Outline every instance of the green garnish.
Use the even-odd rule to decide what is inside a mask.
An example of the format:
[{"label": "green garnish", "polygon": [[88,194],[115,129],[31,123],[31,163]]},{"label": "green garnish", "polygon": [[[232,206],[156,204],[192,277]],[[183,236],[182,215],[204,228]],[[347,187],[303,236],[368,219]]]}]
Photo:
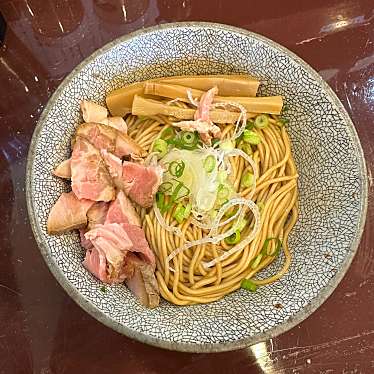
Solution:
[{"label": "green garnish", "polygon": [[160,192],[157,192],[156,195],[156,201],[157,207],[158,207],[160,211],[162,211],[165,203],[165,197],[164,193]]},{"label": "green garnish", "polygon": [[253,120],[249,119],[247,120],[246,129],[248,130],[252,130],[255,124]]},{"label": "green garnish", "polygon": [[[279,238],[273,237],[269,238],[268,237],[265,241],[261,251],[260,254],[265,255],[276,257],[279,253],[282,247],[282,242]],[[276,247],[274,252],[272,253],[269,252],[268,247],[271,240],[275,240],[276,242]]]},{"label": "green garnish", "polygon": [[246,172],[246,173],[242,175],[241,180],[241,186],[245,188],[251,187],[253,184],[255,179],[253,174],[249,172]]},{"label": "green garnish", "polygon": [[172,190],[173,186],[174,185],[170,182],[165,182],[161,184],[159,188],[159,191],[166,194]]},{"label": "green garnish", "polygon": [[269,124],[269,117],[265,114],[260,114],[262,115],[258,115],[255,120],[255,127],[259,129],[261,129],[266,128]]},{"label": "green garnish", "polygon": [[211,173],[214,169],[216,165],[216,158],[212,155],[210,155],[206,157],[203,163],[204,168],[207,173]]},{"label": "green garnish", "polygon": [[183,132],[181,135],[181,141],[184,146],[193,146],[197,145],[198,141],[198,137],[197,133],[193,132]]},{"label": "green garnish", "polygon": [[289,119],[281,117],[278,119],[278,124],[281,126],[283,126],[289,123]]},{"label": "green garnish", "polygon": [[173,161],[169,164],[168,169],[169,173],[173,176],[177,177],[178,178],[182,176],[185,168],[185,162],[182,160],[178,161]]},{"label": "green garnish", "polygon": [[249,291],[254,292],[257,290],[257,285],[255,283],[248,279],[243,279],[241,282],[241,288],[245,289]]},{"label": "green garnish", "polygon": [[285,112],[289,110],[289,106],[286,104],[284,104],[282,110],[284,112]]},{"label": "green garnish", "polygon": [[153,151],[158,153],[158,157],[161,158],[165,156],[166,154],[168,149],[168,145],[166,141],[160,138],[156,140],[153,147]]},{"label": "green garnish", "polygon": [[240,240],[241,235],[239,230],[236,230],[233,234],[229,236],[224,239],[225,241],[228,245],[232,245],[237,244]]},{"label": "green garnish", "polygon": [[[178,184],[175,188],[171,196],[171,201],[174,202],[181,199],[182,198],[187,196],[190,194],[190,190],[184,183],[179,181],[175,179],[172,179],[177,182],[178,182]],[[178,194],[184,189],[186,191],[184,194],[180,195]]]},{"label": "green garnish", "polygon": [[168,127],[161,131],[160,136],[161,139],[165,140],[169,140],[175,137],[175,132],[173,128],[172,127]]},{"label": "green garnish", "polygon": [[238,148],[245,152],[247,154],[251,156],[253,153],[252,149],[250,144],[245,142],[241,142]]},{"label": "green garnish", "polygon": [[190,214],[192,209],[192,205],[189,203],[188,203],[185,208],[184,213],[184,218],[186,219],[188,218]]},{"label": "green garnish", "polygon": [[226,211],[224,215],[225,215],[225,217],[229,218],[235,215],[237,212],[239,208],[237,207],[232,207],[230,208]]},{"label": "green garnish", "polygon": [[261,143],[261,137],[255,132],[251,130],[244,130],[243,136],[243,140],[248,143],[253,145],[257,145]]},{"label": "green garnish", "polygon": [[220,202],[221,201],[228,199],[230,192],[230,191],[227,187],[222,184],[221,183],[218,187],[217,194],[217,198]]},{"label": "green garnish", "polygon": [[101,292],[106,293],[106,291],[107,291],[105,286],[102,286],[100,289]]},{"label": "green garnish", "polygon": [[212,140],[212,146],[213,148],[217,145],[219,144],[220,140],[216,138]]},{"label": "green garnish", "polygon": [[256,258],[253,261],[251,265],[251,269],[256,269],[257,267],[260,263],[263,256],[261,253],[259,254],[258,254]]},{"label": "green garnish", "polygon": [[184,215],[185,209],[181,203],[179,203],[176,208],[174,212],[173,216],[179,224],[183,222],[184,218]]}]

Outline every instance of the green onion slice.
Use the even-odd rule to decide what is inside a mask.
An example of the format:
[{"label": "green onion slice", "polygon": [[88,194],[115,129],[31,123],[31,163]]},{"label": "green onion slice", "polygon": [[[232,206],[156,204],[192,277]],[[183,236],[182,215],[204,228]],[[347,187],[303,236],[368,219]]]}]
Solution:
[{"label": "green onion slice", "polygon": [[177,177],[178,178],[182,176],[185,168],[185,162],[182,160],[178,161],[174,160],[169,164],[168,169],[169,173],[173,176]]},{"label": "green onion slice", "polygon": [[251,130],[244,130],[243,135],[243,141],[253,145],[257,145],[261,143],[261,137],[255,132]]},{"label": "green onion slice", "polygon": [[164,157],[167,153],[168,149],[168,145],[166,141],[162,139],[157,139],[154,144],[153,149],[153,151],[158,153],[159,158],[160,158]]},{"label": "green onion slice", "polygon": [[[279,253],[282,247],[282,242],[279,238],[273,237],[269,238],[267,238],[264,243],[264,244],[260,253],[265,256],[266,255],[275,257],[278,256]],[[272,253],[269,252],[268,247],[271,240],[275,240],[276,242],[276,247],[274,252]]]},{"label": "green onion slice", "polygon": [[262,115],[258,115],[255,120],[255,126],[256,128],[261,129],[266,128],[269,124],[269,119],[268,115],[264,114],[260,114]]},{"label": "green onion slice", "polygon": [[237,244],[240,240],[241,235],[239,230],[236,230],[233,234],[225,238],[225,242],[229,245],[232,245]]},{"label": "green onion slice", "polygon": [[216,165],[216,158],[212,155],[208,155],[205,159],[203,163],[204,168],[207,173],[211,173],[214,169]]},{"label": "green onion slice", "polygon": [[248,279],[243,279],[241,282],[241,288],[245,289],[249,291],[254,292],[257,290],[257,285],[255,283]]},{"label": "green onion slice", "polygon": [[254,182],[254,175],[252,173],[248,172],[247,172],[242,176],[241,181],[241,186],[247,188],[252,186]]}]

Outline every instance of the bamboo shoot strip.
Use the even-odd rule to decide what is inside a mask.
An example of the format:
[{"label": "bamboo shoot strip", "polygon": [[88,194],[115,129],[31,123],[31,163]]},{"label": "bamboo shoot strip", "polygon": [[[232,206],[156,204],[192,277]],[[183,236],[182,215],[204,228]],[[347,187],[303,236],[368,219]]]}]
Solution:
[{"label": "bamboo shoot strip", "polygon": [[[244,106],[244,107],[248,112],[257,113],[280,114],[283,106],[283,99],[281,96],[259,97],[244,97],[222,96],[215,96],[213,102],[236,102]],[[169,84],[154,82],[146,82],[144,88],[144,94],[166,97],[171,99],[175,99],[177,98],[188,103],[189,99],[187,93],[187,87],[179,85]],[[195,99],[200,99],[204,91],[195,89],[191,89],[192,97]]]},{"label": "bamboo shoot strip", "polygon": [[134,96],[143,94],[144,85],[148,82],[164,82],[181,85],[190,88],[206,91],[216,85],[218,88],[221,95],[228,96],[255,96],[260,82],[248,76],[242,75],[211,75],[207,76],[180,76],[160,78],[132,84],[113,91],[106,97],[107,106],[112,116],[123,116],[126,114],[131,112],[132,104]]},{"label": "bamboo shoot strip", "polygon": [[[183,108],[171,105],[165,104],[156,100],[148,99],[138,95],[136,95],[133,100],[132,113],[133,115],[148,116],[156,115],[160,114],[174,117],[181,120],[193,120],[195,111],[195,109]],[[235,123],[238,119],[241,113],[233,111],[215,109],[210,111],[210,119],[215,123]],[[248,118],[256,116],[255,114],[247,113]]]}]

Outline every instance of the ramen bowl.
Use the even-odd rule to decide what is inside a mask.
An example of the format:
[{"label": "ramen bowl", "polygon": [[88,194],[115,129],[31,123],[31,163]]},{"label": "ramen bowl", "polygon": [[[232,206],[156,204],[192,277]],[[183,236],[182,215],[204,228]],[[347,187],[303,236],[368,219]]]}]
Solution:
[{"label": "ramen bowl", "polygon": [[[365,221],[367,201],[366,169],[362,151],[356,131],[349,117],[335,94],[316,72],[301,59],[283,47],[259,35],[237,28],[212,23],[176,23],[145,29],[120,38],[108,44],[83,61],[62,83],[48,102],[34,133],[29,153],[27,171],[27,197],[29,214],[34,234],[46,263],[60,284],[81,307],[105,325],[127,336],[148,344],[179,351],[202,352],[233,350],[268,339],[286,331],[302,321],[317,309],[331,294],[347,271],[357,249]],[[292,261],[289,271],[279,281],[251,292],[241,289],[214,303],[180,307],[162,300],[157,309],[147,309],[140,305],[124,284],[108,286],[103,293],[101,283],[82,266],[84,252],[76,232],[53,237],[47,234],[46,223],[50,209],[61,193],[69,190],[69,183],[52,176],[51,172],[58,163],[69,157],[71,139],[77,126],[82,120],[79,108],[80,99],[85,99],[104,104],[106,95],[113,90],[134,82],[163,76],[211,74],[239,74],[249,74],[261,80],[260,95],[282,95],[287,106],[288,130],[299,175],[299,218],[289,238]],[[281,255],[275,262],[260,274],[265,277],[275,273],[282,265],[284,259]]]}]

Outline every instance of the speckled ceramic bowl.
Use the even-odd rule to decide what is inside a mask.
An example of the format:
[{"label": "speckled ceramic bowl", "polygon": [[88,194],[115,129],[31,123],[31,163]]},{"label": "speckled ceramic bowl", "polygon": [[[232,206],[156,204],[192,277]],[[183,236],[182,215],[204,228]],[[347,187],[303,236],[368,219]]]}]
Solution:
[{"label": "speckled ceramic bowl", "polygon": [[[79,65],[63,82],[51,98],[43,113],[35,130],[30,149],[27,170],[27,196],[30,219],[40,250],[53,274],[73,299],[90,314],[108,326],[128,336],[149,344],[175,350],[201,352],[232,350],[270,338],[291,328],[311,314],[331,294],[346,272],[357,249],[365,220],[367,201],[366,171],[362,150],[353,124],[336,96],[319,75],[297,56],[270,40],[244,30],[222,25],[206,23],[180,23],[145,29],[118,39],[103,47]],[[288,274],[271,286],[262,287],[255,293],[240,290],[213,304],[182,307],[177,307],[164,301],[154,310],[144,309],[124,285],[108,286],[106,294],[100,291],[101,283],[85,270],[81,264],[84,254],[76,232],[59,236],[49,236],[46,231],[46,221],[50,209],[61,193],[69,189],[69,184],[51,175],[52,168],[69,155],[71,138],[80,120],[79,101],[83,98],[103,103],[107,93],[126,84],[155,77],[188,74],[210,74],[214,73],[247,73],[261,79],[260,95],[283,95],[289,108],[287,114],[290,120],[288,128],[299,173],[300,217],[290,237],[289,243],[294,258]],[[280,266],[281,259],[265,272],[269,274]]]}]

